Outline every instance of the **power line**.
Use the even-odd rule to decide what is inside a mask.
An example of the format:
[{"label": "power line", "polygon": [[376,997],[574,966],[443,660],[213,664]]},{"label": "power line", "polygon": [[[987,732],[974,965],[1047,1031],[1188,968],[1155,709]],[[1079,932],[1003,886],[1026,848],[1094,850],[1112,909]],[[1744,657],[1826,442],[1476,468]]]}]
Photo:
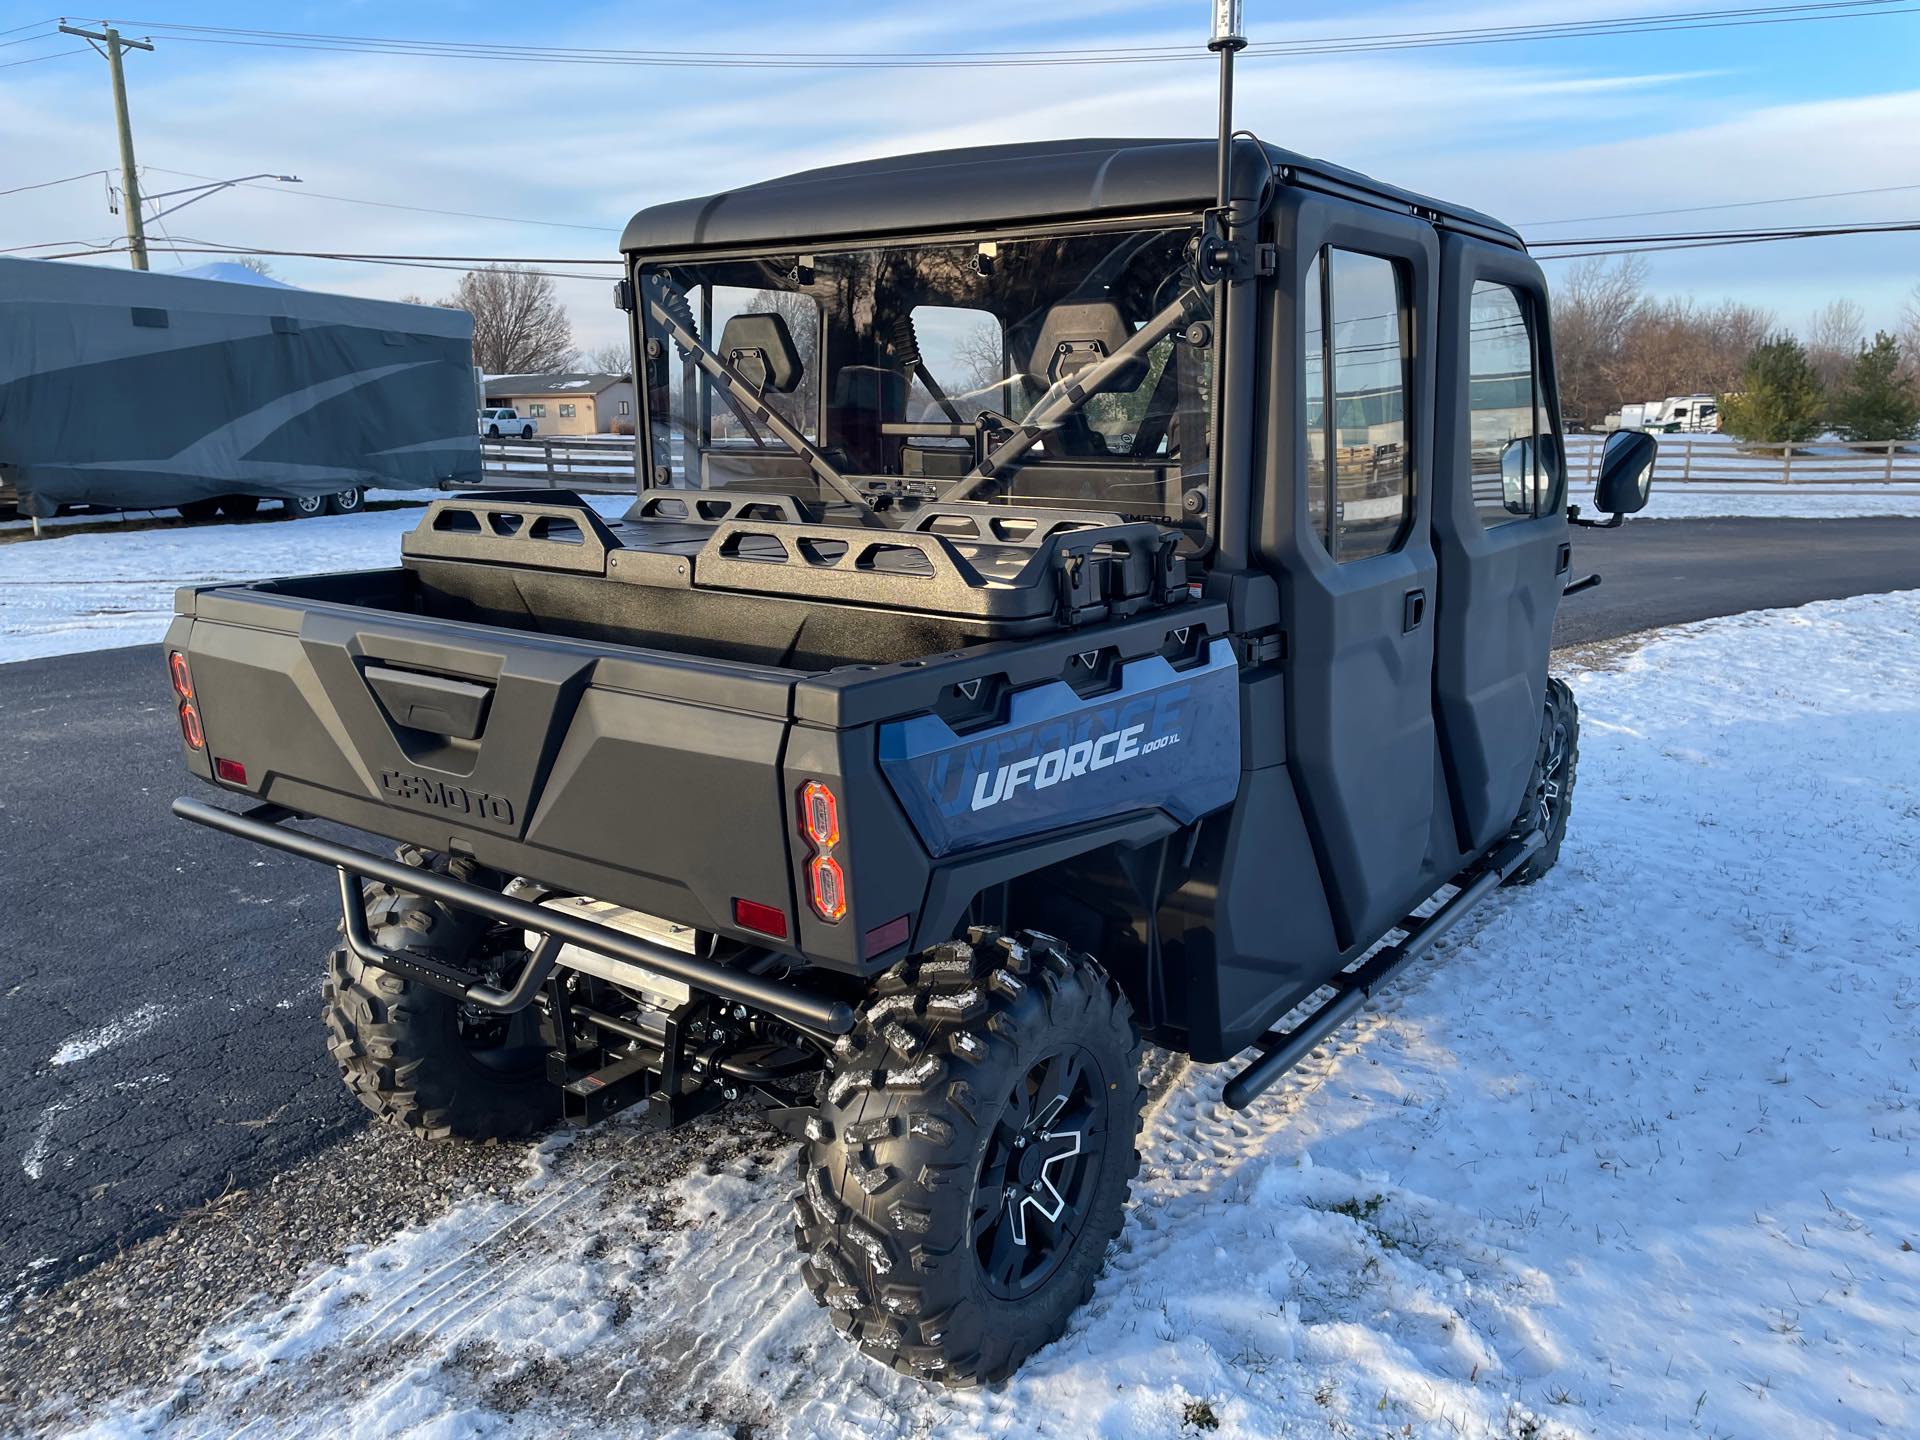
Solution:
[{"label": "power line", "polygon": [[[1920,232],[1920,220],[1741,231],[1703,231],[1637,236],[1628,235],[1577,240],[1541,242],[1541,249],[1571,248],[1564,254],[1535,254],[1540,260],[1562,260],[1633,253],[1659,253],[1671,249],[1689,249],[1871,234]],[[620,266],[625,260],[595,257],[537,257],[356,252],[282,249],[224,244],[183,236],[180,243],[151,247],[182,253],[226,254],[313,259],[400,267],[464,271],[478,265],[513,265],[562,279],[605,280],[607,275],[571,273],[542,267],[569,266]],[[46,245],[15,247],[21,249],[48,249],[57,243],[78,244],[87,247],[41,258],[64,259],[121,252],[122,245],[92,245],[87,242],[51,242]]]},{"label": "power line", "polygon": [[1520,229],[1564,224],[1589,223],[1629,218],[1643,218],[1690,213],[1698,213],[1836,198],[1847,198],[1915,190],[1920,188],[1920,183],[1916,183],[1837,192],[1829,192],[1755,200],[1626,212],[1553,220],[1518,222]]},{"label": "power line", "polygon": [[0,190],[0,197],[66,184],[81,180],[111,174],[109,170],[97,169],[80,174],[53,180],[15,187],[5,190]]},{"label": "power line", "polygon": [[[435,208],[313,191],[303,188],[299,190],[280,190],[275,187],[251,183],[237,188],[253,188],[311,199],[334,201],[372,207],[440,216],[612,234],[620,233],[617,227],[610,227]],[[147,170],[189,178],[212,180],[214,177],[157,166],[143,166]]]},{"label": "power line", "polygon": [[[146,21],[130,22],[188,43],[501,62],[687,68],[857,69],[982,68],[1187,62],[1211,59],[1205,51],[1185,45],[993,51],[811,52],[648,50],[404,39],[328,32],[301,32]],[[1920,6],[1902,0],[1821,0],[1817,3],[1791,3],[1535,24],[1332,36],[1251,44],[1248,55],[1316,55],[1437,48],[1855,18],[1920,12]]]},{"label": "power line", "polygon": [[[1920,232],[1920,222],[1891,222],[1883,225],[1859,226],[1812,227],[1800,230],[1727,235],[1723,238],[1676,237],[1635,244],[1636,237],[1618,237],[1623,243],[1614,248],[1583,249],[1555,254],[1531,253],[1541,262],[1602,258],[1634,254],[1659,254],[1671,251],[1771,243],[1852,235]],[[1550,247],[1555,242],[1544,242]],[[1587,242],[1598,245],[1605,242]]]},{"label": "power line", "polygon": [[0,63],[0,68],[11,68],[90,52],[87,47],[73,47],[68,49],[23,59]]},{"label": "power line", "polygon": [[1625,242],[1644,244],[1668,242],[1689,242],[1713,239],[1764,239],[1776,236],[1798,237],[1808,235],[1869,233],[1880,230],[1899,230],[1909,228],[1916,222],[1896,221],[1874,221],[1870,222],[1839,222],[1821,225],[1798,225],[1717,230],[1704,230],[1663,234],[1615,235],[1570,239],[1551,239],[1534,242],[1541,248],[1581,248]]},{"label": "power line", "polygon": [[[477,265],[508,265],[553,278],[603,282],[612,278],[609,274],[575,273],[545,268],[558,265],[624,265],[624,260],[577,257],[562,259],[530,259],[508,256],[464,256],[392,255],[225,245],[180,236],[182,243],[164,244],[148,243],[149,250],[186,254],[232,255],[325,260],[406,268],[467,272]],[[75,259],[125,253],[125,242],[90,246],[85,242],[66,242],[86,247],[38,257],[49,260]]]}]

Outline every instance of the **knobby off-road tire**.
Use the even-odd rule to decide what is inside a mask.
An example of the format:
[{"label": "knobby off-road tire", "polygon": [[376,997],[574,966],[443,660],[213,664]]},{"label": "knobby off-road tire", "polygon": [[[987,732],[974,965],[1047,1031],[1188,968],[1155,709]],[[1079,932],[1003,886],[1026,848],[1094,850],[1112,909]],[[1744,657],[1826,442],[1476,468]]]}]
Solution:
[{"label": "knobby off-road tire", "polygon": [[[508,1139],[530,1135],[559,1119],[558,1095],[547,1079],[534,1010],[509,1017],[493,1016],[428,987],[357,959],[343,943],[331,952],[322,996],[329,1048],[350,1091],[375,1115],[429,1139]],[[483,918],[378,883],[365,888],[369,927],[378,945],[458,965],[470,965],[472,951],[490,927]],[[468,858],[437,855],[409,846],[397,852],[402,862],[492,887],[500,879]]]},{"label": "knobby off-road tire", "polygon": [[1119,1233],[1138,1158],[1141,1042],[1127,1001],[1097,962],[1046,936],[979,930],[898,965],[878,980],[854,1031],[840,1041],[802,1151],[795,1219],[805,1284],[839,1329],[870,1356],[905,1374],[953,1386],[998,1381],[1063,1331],[1072,1312],[1089,1297],[1109,1243]]},{"label": "knobby off-road tire", "polygon": [[1511,834],[1516,838],[1539,828],[1545,832],[1545,843],[1504,882],[1510,885],[1532,884],[1555,866],[1569,822],[1578,763],[1579,726],[1577,705],[1570,688],[1558,678],[1548,678],[1541,738],[1522,811]]}]

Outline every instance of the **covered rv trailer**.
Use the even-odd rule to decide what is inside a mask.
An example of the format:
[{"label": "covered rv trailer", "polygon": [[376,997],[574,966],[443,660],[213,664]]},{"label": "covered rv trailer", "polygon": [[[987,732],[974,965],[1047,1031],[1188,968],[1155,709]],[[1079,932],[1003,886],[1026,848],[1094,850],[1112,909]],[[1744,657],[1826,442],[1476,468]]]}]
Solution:
[{"label": "covered rv trailer", "polygon": [[26,515],[46,516],[67,505],[149,508],[201,504],[225,497],[266,497],[298,502],[380,488],[430,488],[478,483],[482,461],[473,423],[472,319],[463,311],[208,279],[0,257],[0,477]]}]

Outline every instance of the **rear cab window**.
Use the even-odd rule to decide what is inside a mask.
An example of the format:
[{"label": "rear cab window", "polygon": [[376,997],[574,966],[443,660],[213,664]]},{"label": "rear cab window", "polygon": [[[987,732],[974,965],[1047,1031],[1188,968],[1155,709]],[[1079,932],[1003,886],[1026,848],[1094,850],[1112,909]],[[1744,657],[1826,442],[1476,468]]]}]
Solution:
[{"label": "rear cab window", "polygon": [[1307,504],[1309,523],[1329,553],[1343,564],[1396,550],[1405,539],[1412,510],[1412,468],[1407,428],[1410,363],[1405,275],[1397,261],[1327,246],[1310,264],[1306,282],[1303,368],[1307,433]]}]

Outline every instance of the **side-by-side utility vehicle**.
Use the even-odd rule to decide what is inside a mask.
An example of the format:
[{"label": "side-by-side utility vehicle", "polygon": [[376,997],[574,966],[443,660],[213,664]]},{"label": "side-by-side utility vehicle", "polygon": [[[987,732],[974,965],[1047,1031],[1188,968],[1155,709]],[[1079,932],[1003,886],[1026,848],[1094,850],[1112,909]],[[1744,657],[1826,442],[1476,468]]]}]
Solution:
[{"label": "side-by-side utility vehicle", "polygon": [[[855,163],[639,212],[622,240],[642,408],[637,501],[621,516],[565,492],[470,494],[430,504],[392,569],[185,589],[167,643],[188,768],[246,805],[175,804],[185,818],[339,868],[344,922],[325,983],[326,1034],[349,1085],[370,1109],[429,1136],[502,1137],[636,1107],[661,1126],[753,1099],[801,1142],[795,1218],[805,1283],[852,1341],[902,1371],[955,1384],[999,1378],[1063,1329],[1120,1230],[1137,1158],[1143,1040],[1212,1063],[1247,1054],[1224,1099],[1243,1107],[1495,887],[1543,875],[1566,827],[1577,745],[1573,696],[1547,674],[1551,623],[1574,574],[1544,281],[1513,231],[1492,219],[1249,140],[1036,142]],[[1597,500],[1616,517],[1644,505],[1653,441],[1624,433],[1609,448]],[[405,842],[397,861],[294,828],[310,817]]]}]

